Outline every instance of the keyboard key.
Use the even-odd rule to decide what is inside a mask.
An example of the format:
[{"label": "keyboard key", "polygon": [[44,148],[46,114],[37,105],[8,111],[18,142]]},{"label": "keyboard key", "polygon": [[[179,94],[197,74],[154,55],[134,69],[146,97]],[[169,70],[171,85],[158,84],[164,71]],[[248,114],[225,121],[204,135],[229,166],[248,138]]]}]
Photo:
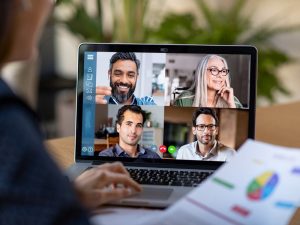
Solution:
[{"label": "keyboard key", "polygon": [[209,176],[213,172],[208,172],[186,171],[175,171],[161,170],[139,169],[134,169],[130,168],[132,169],[128,169],[128,171],[133,179],[139,183],[141,184],[156,185],[182,186],[186,186],[195,187]]}]

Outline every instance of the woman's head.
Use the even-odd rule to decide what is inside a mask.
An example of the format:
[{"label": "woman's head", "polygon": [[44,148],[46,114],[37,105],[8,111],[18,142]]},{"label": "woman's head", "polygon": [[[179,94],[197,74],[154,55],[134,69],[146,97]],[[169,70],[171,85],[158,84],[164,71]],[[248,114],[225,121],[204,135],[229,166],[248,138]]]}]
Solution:
[{"label": "woman's head", "polygon": [[12,28],[14,23],[15,22],[11,19],[15,17],[11,11],[13,11],[13,1],[5,0],[1,1],[0,2],[0,16],[1,14],[0,26],[0,66],[3,64],[9,53],[12,46],[11,40],[10,37],[12,34]]},{"label": "woman's head", "polygon": [[[230,87],[229,76],[229,71],[228,66],[226,61],[223,57],[216,55],[205,55],[200,61],[197,67],[195,77],[195,82],[192,88],[195,93],[195,96],[193,106],[203,106],[203,107],[207,106],[207,100],[208,92],[212,92],[216,94],[222,87]],[[219,99],[217,102],[216,107],[223,107],[227,104],[220,99]]]},{"label": "woman's head", "polygon": [[39,38],[43,27],[45,23],[51,8],[52,8],[53,0],[0,0],[0,12],[1,16],[0,25],[0,68],[4,64],[11,61],[24,60],[31,58],[36,52],[37,47]]},{"label": "woman's head", "polygon": [[209,58],[207,64],[206,68],[205,73],[207,84],[208,91],[209,90],[217,91],[219,90],[224,86],[229,86],[228,81],[228,76],[229,71],[226,60],[220,56],[214,55],[213,56]]}]

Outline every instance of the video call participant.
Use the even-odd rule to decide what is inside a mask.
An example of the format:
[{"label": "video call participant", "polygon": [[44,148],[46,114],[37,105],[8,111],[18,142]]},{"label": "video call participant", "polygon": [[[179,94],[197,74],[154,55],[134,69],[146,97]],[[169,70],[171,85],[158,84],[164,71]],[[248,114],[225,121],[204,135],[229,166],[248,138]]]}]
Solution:
[{"label": "video call participant", "polygon": [[143,133],[143,126],[146,119],[146,113],[142,110],[140,106],[132,105],[125,105],[118,110],[116,125],[117,132],[119,133],[119,143],[112,147],[102,151],[99,154],[99,156],[121,157],[142,158],[155,158],[160,159],[159,155],[151,150],[146,149],[140,146],[138,143]]},{"label": "video call participant", "polygon": [[211,107],[226,108],[241,108],[243,107],[238,98],[234,96],[234,91],[232,87],[230,87],[230,76],[228,66],[226,60],[220,56],[216,55],[207,55],[201,59],[197,67],[195,75],[195,81],[191,87],[187,90],[182,92],[175,100],[174,105],[179,106]]},{"label": "video call participant", "polygon": [[218,125],[219,121],[214,110],[209,108],[198,108],[194,113],[192,123],[193,123],[192,132],[197,137],[197,141],[185,145],[181,147],[178,151],[176,159],[193,160],[219,161],[227,161],[231,159],[237,152],[233,149],[224,145],[217,140],[217,136],[219,131]]},{"label": "video call participant", "polygon": [[108,74],[110,81],[110,87],[100,86],[96,87],[96,103],[101,104],[113,104],[136,105],[156,105],[152,97],[146,96],[141,98],[137,98],[134,94],[139,73],[140,61],[136,57],[135,53],[131,52],[118,52],[111,56],[110,63]]}]

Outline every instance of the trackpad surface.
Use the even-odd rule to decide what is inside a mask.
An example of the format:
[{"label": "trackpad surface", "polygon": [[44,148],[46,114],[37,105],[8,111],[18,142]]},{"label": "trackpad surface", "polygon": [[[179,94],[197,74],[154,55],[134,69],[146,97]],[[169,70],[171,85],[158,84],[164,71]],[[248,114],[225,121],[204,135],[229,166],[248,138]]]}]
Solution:
[{"label": "trackpad surface", "polygon": [[144,199],[161,200],[167,200],[170,196],[173,191],[173,189],[171,188],[167,188],[143,187],[143,191],[142,192],[137,194],[138,195],[133,196],[133,198],[138,199]]}]

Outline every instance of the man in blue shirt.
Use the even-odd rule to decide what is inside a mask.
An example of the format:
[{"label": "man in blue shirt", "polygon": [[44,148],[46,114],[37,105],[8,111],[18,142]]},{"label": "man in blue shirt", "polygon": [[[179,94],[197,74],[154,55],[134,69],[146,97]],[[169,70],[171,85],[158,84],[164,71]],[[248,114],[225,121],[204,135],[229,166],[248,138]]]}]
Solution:
[{"label": "man in blue shirt", "polygon": [[100,86],[96,87],[96,102],[102,104],[113,104],[136,105],[156,105],[152,97],[146,96],[141,98],[137,98],[134,94],[139,73],[140,61],[136,57],[135,53],[131,52],[117,52],[111,57],[110,62],[108,73],[110,80],[110,87],[106,87]]},{"label": "man in blue shirt", "polygon": [[138,144],[143,132],[143,126],[146,119],[145,115],[145,111],[142,110],[140,106],[134,105],[123,105],[119,110],[117,116],[117,121],[116,128],[119,135],[119,144],[117,144],[113,147],[107,149],[100,152],[98,156],[122,157],[141,158],[155,158],[160,159],[159,155],[155,152],[151,150],[144,148]]}]

